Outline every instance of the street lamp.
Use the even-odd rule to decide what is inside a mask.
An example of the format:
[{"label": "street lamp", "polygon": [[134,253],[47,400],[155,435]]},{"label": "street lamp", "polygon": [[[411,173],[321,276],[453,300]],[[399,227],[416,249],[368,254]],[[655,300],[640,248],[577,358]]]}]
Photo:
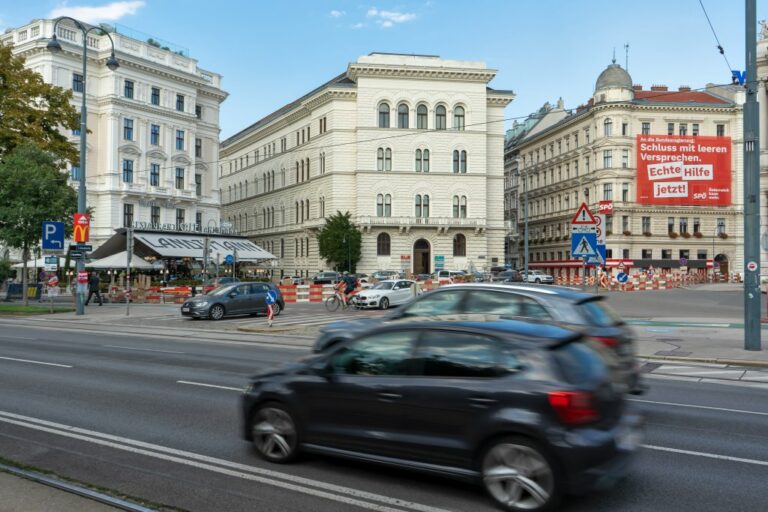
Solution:
[{"label": "street lamp", "polygon": [[[114,43],[109,33],[96,26],[87,27],[71,17],[63,16],[56,20],[53,27],[53,35],[46,45],[47,49],[53,53],[61,52],[62,47],[56,36],[56,28],[62,20],[70,20],[82,33],[82,73],[83,85],[80,122],[80,148],[79,152],[80,174],[80,180],[78,190],[78,213],[86,213],[86,147],[87,125],[86,91],[87,77],[86,73],[87,63],[87,36],[92,31],[98,30],[109,38],[112,48],[110,56],[106,62],[106,66],[114,72],[119,66],[114,51]],[[79,293],[76,310],[76,315],[84,315],[83,295]],[[84,272],[84,255],[77,259],[77,272]]]}]

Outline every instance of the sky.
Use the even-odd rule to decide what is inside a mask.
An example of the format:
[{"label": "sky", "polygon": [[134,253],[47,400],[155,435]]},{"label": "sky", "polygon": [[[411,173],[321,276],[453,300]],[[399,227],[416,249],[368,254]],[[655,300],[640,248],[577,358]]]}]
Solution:
[{"label": "sky", "polygon": [[[726,63],[698,0],[435,0],[401,1],[294,0],[288,1],[240,0],[131,0],[111,2],[107,0],[28,0],[21,2],[2,0],[0,4],[0,30],[25,24],[33,19],[69,15],[90,23],[117,23],[188,49],[200,67],[223,75],[223,88],[230,94],[221,109],[221,135],[223,140],[345,70],[349,62],[373,51],[438,55],[448,59],[482,61],[499,72],[489,86],[516,91],[517,97],[506,109],[508,124],[539,109],[546,102],[554,103],[562,96],[566,108],[574,108],[590,99],[597,76],[611,61],[615,50],[616,61],[625,67],[625,44],[629,45],[628,69],[635,84],[702,87],[709,83],[729,83],[731,69],[744,69],[744,1],[729,0],[702,0],[730,66]],[[758,20],[768,17],[768,0],[758,1]]]}]

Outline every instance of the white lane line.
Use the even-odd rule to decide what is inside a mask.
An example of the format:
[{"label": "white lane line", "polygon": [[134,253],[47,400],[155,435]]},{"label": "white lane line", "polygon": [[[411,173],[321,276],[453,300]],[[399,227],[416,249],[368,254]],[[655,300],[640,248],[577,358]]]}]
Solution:
[{"label": "white lane line", "polygon": [[0,359],[5,360],[34,364],[58,367],[69,368],[73,368],[73,366],[69,365],[60,364],[31,360],[22,359],[7,357],[0,357]]},{"label": "white lane line", "polygon": [[659,446],[651,445],[642,445],[643,448],[653,450],[679,454],[689,455],[720,460],[764,466],[768,466],[768,461],[764,461],[716,454],[710,453],[679,449]]},{"label": "white lane line", "polygon": [[692,408],[725,412],[747,414],[762,416],[768,416],[768,412],[763,412],[726,408],[677,403],[658,401],[654,401],[638,399],[627,399],[633,402],[679,407],[686,408]]},{"label": "white lane line", "polygon": [[154,349],[150,349],[131,347],[120,346],[110,345],[104,345],[104,347],[111,348],[116,348],[128,350],[143,351],[162,353],[177,354],[185,354],[185,352],[177,351],[160,350]]},{"label": "white lane line", "polygon": [[733,375],[738,374],[743,374],[745,370],[702,370],[690,368],[682,371],[671,371],[667,369],[659,368],[655,370],[654,369],[654,373],[662,373],[669,372],[670,375],[689,375],[693,376],[702,375],[729,374]]},{"label": "white lane line", "polygon": [[32,337],[14,336],[4,335],[0,335],[0,339],[15,339],[32,340],[36,340],[39,338]]},{"label": "white lane line", "polygon": [[238,388],[211,384],[180,380],[176,382],[179,384],[193,385],[196,386],[221,389],[236,391],[243,391],[242,387]]},{"label": "white lane line", "polygon": [[242,464],[194,453],[89,430],[12,413],[0,411],[0,422],[7,423],[138,454],[178,463],[226,475],[258,482],[380,512],[402,512],[406,510],[421,512],[450,512],[443,509],[321,481]]}]

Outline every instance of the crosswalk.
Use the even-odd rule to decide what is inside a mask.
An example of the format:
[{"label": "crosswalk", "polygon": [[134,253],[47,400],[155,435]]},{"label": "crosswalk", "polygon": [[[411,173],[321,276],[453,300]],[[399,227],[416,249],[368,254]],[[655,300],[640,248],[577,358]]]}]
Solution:
[{"label": "crosswalk", "polygon": [[[357,311],[330,313],[326,312],[310,313],[285,311],[275,318],[274,326],[320,326],[339,321],[353,320],[358,318],[375,317],[382,316],[384,311]],[[228,324],[244,325],[249,324],[256,324],[267,321],[262,318],[247,317],[247,318],[227,320]]]}]

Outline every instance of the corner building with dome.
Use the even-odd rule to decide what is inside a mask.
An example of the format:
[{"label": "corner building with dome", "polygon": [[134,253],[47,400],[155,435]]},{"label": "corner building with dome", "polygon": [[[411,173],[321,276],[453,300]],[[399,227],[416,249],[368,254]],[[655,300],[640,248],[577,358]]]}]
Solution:
[{"label": "corner building with dome", "polygon": [[628,72],[614,61],[598,76],[592,98],[574,110],[565,110],[561,99],[556,105],[547,104],[508,132],[505,147],[505,219],[508,229],[505,245],[505,262],[521,268],[524,263],[524,213],[526,193],[528,198],[529,266],[566,278],[580,272],[583,262],[571,255],[571,221],[581,203],[586,203],[593,213],[606,212],[606,238],[607,266],[634,269],[697,272],[701,274],[743,272],[743,236],[742,87],[709,85],[696,91],[684,85],[675,90],[655,84],[648,89],[634,83]]},{"label": "corner building with dome", "polygon": [[222,219],[230,221],[236,230],[278,257],[275,275],[311,276],[334,265],[320,258],[316,236],[328,217],[338,212],[349,212],[362,234],[362,256],[355,270],[369,274],[377,270],[400,270],[414,274],[434,272],[441,267],[447,270],[485,270],[504,263],[503,191],[504,109],[515,97],[511,91],[495,90],[487,86],[497,73],[480,62],[446,60],[435,56],[373,53],[350,64],[345,72],[251,125],[221,143],[220,181],[222,196]]}]

